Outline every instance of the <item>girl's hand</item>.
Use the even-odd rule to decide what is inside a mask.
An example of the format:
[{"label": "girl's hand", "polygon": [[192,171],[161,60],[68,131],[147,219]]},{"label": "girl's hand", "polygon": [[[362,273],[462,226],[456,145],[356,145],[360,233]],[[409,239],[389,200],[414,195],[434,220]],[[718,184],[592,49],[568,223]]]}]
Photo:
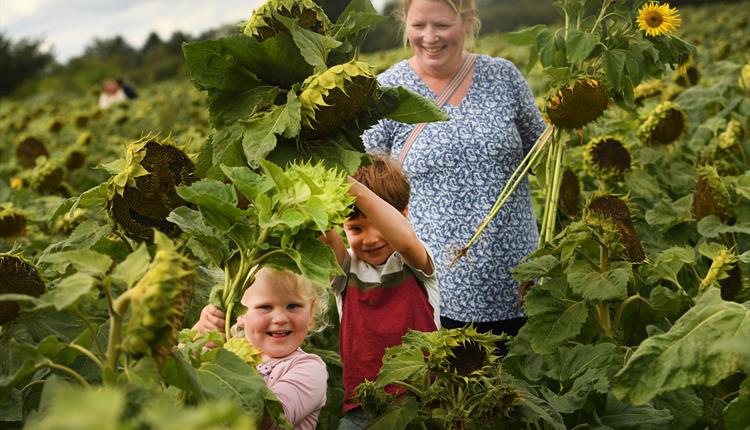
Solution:
[{"label": "girl's hand", "polygon": [[204,334],[209,331],[214,330],[218,331],[224,335],[225,314],[220,309],[210,304],[202,309],[199,320],[193,328],[201,334]]}]

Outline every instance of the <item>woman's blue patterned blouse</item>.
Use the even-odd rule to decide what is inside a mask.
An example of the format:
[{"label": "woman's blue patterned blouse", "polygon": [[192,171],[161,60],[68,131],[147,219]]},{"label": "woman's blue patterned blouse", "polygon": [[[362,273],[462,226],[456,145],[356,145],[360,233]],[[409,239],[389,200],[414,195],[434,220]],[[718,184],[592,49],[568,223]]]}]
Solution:
[{"label": "woman's blue patterned blouse", "polygon": [[[468,93],[458,106],[444,104],[443,109],[450,117],[450,121],[427,124],[411,148],[402,165],[412,187],[409,209],[409,217],[418,235],[434,251],[441,299],[441,315],[455,320],[481,322],[505,320],[524,316],[519,304],[519,285],[512,280],[510,271],[523,257],[537,249],[538,234],[528,183],[525,179],[468,254],[449,268],[452,257],[467,243],[490,210],[506,182],[543,130],[545,125],[526,81],[516,67],[508,60],[481,55],[477,57],[474,75]],[[397,160],[405,140],[415,126],[383,119],[362,135],[367,151],[388,154]],[[402,86],[434,101],[437,97],[423,82],[407,62],[403,61],[394,65],[378,77],[383,86]]]}]

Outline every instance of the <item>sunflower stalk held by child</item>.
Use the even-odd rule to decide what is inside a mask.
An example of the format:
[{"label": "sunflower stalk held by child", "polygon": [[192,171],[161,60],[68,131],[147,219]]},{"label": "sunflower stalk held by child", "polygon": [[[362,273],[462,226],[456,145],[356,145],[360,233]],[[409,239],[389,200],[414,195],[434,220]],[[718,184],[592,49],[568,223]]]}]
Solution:
[{"label": "sunflower stalk held by child", "polygon": [[[271,162],[261,161],[262,173],[257,173],[247,167],[223,167],[223,172],[232,184],[207,179],[177,189],[182,199],[197,206],[197,210],[185,207],[177,208],[169,218],[191,236],[188,246],[195,252],[207,257],[224,270],[225,284],[213,286],[209,302],[231,317],[226,318],[225,334],[229,337],[230,323],[241,311],[239,302],[247,288],[254,282],[256,273],[264,266],[295,272],[322,284],[327,284],[331,276],[339,273],[340,269],[332,252],[317,238],[335,225],[343,222],[350,211],[353,200],[347,193],[349,187],[345,179],[346,175],[334,169],[328,169],[322,164],[290,164],[285,171]],[[246,199],[245,204],[240,204],[240,198]]]},{"label": "sunflower stalk held by child", "polygon": [[545,173],[539,176],[544,180],[545,205],[541,223],[540,245],[549,241],[554,235],[558,196],[562,175],[566,135],[576,138],[582,128],[599,118],[610,105],[610,101],[627,110],[633,110],[635,106],[634,88],[642,81],[660,77],[669,68],[676,68],[694,54],[696,48],[672,34],[680,24],[679,12],[665,3],[636,1],[632,4],[610,0],[588,1],[556,0],[556,4],[564,17],[565,26],[556,30],[540,25],[509,34],[505,37],[512,43],[530,46],[530,58],[527,71],[540,62],[544,73],[551,78],[550,88],[546,97],[545,109],[549,125],[498,196],[495,204],[472,238],[453,260],[464,255],[498,213],[523,178],[546,153]]}]

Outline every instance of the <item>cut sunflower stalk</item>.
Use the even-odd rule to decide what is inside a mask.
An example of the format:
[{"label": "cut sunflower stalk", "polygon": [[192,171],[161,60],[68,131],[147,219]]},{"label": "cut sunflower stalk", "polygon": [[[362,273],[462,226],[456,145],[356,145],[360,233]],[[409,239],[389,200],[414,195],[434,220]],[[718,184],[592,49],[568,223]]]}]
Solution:
[{"label": "cut sunflower stalk", "polygon": [[499,212],[529,171],[536,163],[545,148],[550,141],[556,128],[552,125],[548,125],[528,152],[520,164],[511,175],[505,186],[501,191],[493,206],[470,240],[459,252],[452,260],[451,265],[455,263],[457,260],[466,255],[469,249],[478,239],[489,224]]}]

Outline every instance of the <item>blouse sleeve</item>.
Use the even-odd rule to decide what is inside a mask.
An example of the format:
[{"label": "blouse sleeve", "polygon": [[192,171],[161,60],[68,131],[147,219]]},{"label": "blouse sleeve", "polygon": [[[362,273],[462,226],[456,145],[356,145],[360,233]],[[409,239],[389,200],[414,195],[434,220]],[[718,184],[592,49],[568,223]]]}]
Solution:
[{"label": "blouse sleeve", "polygon": [[282,404],[286,418],[291,424],[296,425],[325,404],[328,376],[326,366],[317,355],[307,354],[301,358],[273,384],[268,386]]},{"label": "blouse sleeve", "polygon": [[515,84],[517,101],[516,126],[520,134],[523,144],[524,152],[528,152],[546,127],[546,125],[536,104],[533,94],[526,80],[518,69],[512,65],[512,74]]},{"label": "blouse sleeve", "polygon": [[389,127],[391,121],[382,118],[380,121],[368,129],[362,134],[362,138],[365,148],[368,153],[390,155],[393,144],[392,131],[392,127]]}]

